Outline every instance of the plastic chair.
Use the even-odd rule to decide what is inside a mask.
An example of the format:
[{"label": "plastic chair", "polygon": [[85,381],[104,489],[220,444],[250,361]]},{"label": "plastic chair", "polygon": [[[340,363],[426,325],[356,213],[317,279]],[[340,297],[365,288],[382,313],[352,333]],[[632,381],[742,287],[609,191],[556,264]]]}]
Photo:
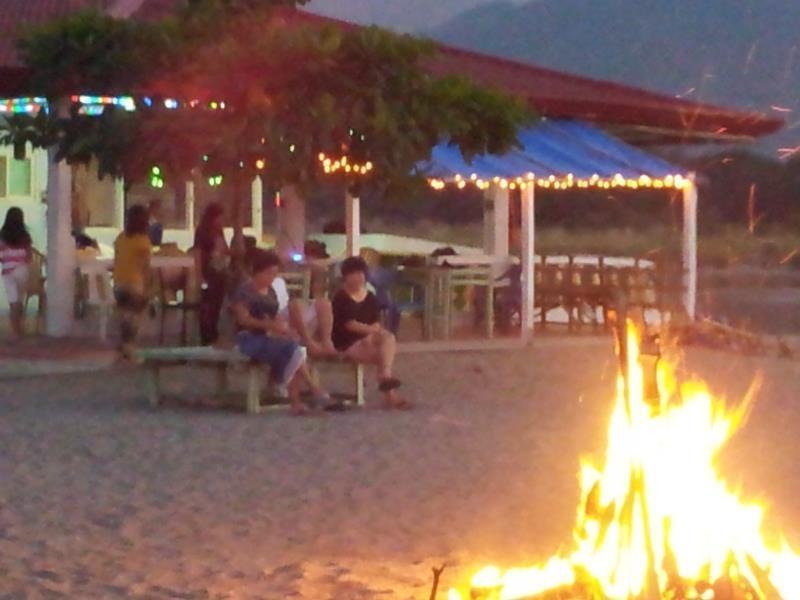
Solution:
[{"label": "plastic chair", "polygon": [[45,316],[47,302],[46,285],[46,257],[40,252],[34,249],[29,267],[29,271],[26,289],[23,301],[23,309],[26,314],[31,298],[36,297],[37,301],[36,334],[40,333]]},{"label": "plastic chair", "polygon": [[181,320],[180,341],[182,346],[186,346],[188,342],[188,313],[199,313],[200,308],[199,293],[194,294],[190,292],[191,278],[187,273],[181,282],[180,287],[176,287],[173,283],[165,280],[163,269],[156,269],[158,285],[158,300],[160,311],[159,344],[163,345],[165,336],[167,314],[173,312],[180,312]]}]

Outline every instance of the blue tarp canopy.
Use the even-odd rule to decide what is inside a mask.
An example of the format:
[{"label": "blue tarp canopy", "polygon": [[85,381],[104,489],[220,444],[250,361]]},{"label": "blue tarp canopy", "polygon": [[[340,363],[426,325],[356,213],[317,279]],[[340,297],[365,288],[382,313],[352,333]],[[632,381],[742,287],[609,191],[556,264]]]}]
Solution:
[{"label": "blue tarp canopy", "polygon": [[576,179],[598,178],[608,180],[621,176],[626,179],[638,179],[643,176],[659,179],[680,174],[685,170],[627,144],[583,122],[571,120],[554,120],[544,119],[535,126],[522,131],[517,135],[522,146],[500,156],[488,155],[477,156],[468,164],[457,147],[441,144],[433,149],[431,160],[420,166],[420,172],[430,178],[451,181],[459,176],[465,179],[473,178],[489,181],[497,177],[507,179],[528,178],[532,174],[538,179],[554,177],[560,180],[571,175]]}]

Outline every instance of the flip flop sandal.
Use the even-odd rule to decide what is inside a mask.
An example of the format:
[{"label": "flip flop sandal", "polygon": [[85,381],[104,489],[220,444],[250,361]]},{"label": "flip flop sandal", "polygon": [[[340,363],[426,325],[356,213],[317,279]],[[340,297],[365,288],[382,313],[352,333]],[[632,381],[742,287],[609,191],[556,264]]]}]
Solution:
[{"label": "flip flop sandal", "polygon": [[380,392],[384,393],[393,391],[401,387],[402,383],[399,379],[395,378],[388,378],[381,381],[378,388]]},{"label": "flip flop sandal", "polygon": [[301,404],[299,405],[294,405],[290,407],[290,412],[292,416],[305,416],[309,414],[312,410],[305,404]]}]

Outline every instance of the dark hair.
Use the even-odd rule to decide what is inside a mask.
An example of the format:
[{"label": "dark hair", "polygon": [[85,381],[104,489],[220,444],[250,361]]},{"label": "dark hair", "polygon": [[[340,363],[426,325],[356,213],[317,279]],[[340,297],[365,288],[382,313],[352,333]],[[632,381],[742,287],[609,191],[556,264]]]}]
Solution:
[{"label": "dark hair", "polygon": [[197,236],[212,236],[214,233],[211,229],[213,221],[224,214],[224,212],[220,204],[216,203],[211,203],[206,206],[196,230]]},{"label": "dark hair", "polygon": [[361,272],[365,275],[368,273],[368,266],[365,260],[359,256],[353,256],[344,260],[341,266],[341,272],[343,279],[354,273]]},{"label": "dark hair", "polygon": [[282,263],[280,259],[274,251],[260,250],[260,249],[253,252],[252,263],[252,274],[255,275],[270,268],[276,267],[280,267]]},{"label": "dark hair", "polygon": [[6,213],[5,221],[0,232],[0,240],[12,247],[26,247],[32,245],[32,240],[24,222],[24,212],[18,207],[10,207]]},{"label": "dark hair", "polygon": [[149,212],[146,206],[140,205],[134,205],[129,208],[126,215],[125,226],[125,233],[127,236],[142,235],[146,235],[149,227]]}]

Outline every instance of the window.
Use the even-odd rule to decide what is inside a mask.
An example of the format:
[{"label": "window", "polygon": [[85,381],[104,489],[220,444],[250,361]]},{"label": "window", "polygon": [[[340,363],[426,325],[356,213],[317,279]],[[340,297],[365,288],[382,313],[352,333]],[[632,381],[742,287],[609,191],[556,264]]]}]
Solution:
[{"label": "window", "polygon": [[31,196],[31,159],[16,160],[12,159],[9,166],[7,188],[8,186],[8,195],[15,196]]},{"label": "window", "polygon": [[7,158],[3,156],[0,156],[0,198],[4,198],[8,195],[7,182]]},{"label": "window", "polygon": [[16,160],[9,156],[4,156],[0,155],[0,198],[13,197],[30,197],[32,192],[32,163],[30,159]]}]

